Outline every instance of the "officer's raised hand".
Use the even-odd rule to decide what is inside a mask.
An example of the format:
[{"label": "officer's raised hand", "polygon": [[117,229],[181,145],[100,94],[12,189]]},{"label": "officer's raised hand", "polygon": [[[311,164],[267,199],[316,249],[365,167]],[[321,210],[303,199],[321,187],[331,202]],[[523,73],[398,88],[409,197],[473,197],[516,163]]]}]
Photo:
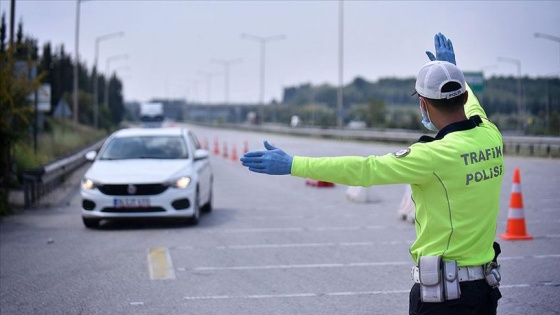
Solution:
[{"label": "officer's raised hand", "polygon": [[446,61],[452,63],[456,65],[455,55],[453,47],[451,40],[446,38],[443,34],[439,33],[434,36],[434,42],[436,55],[428,51],[426,53],[431,61],[439,60],[440,61]]},{"label": "officer's raised hand", "polygon": [[247,153],[240,159],[243,166],[247,167],[250,171],[272,175],[284,175],[291,174],[291,169],[293,157],[285,153],[284,151],[269,144],[268,141],[264,141],[264,145],[267,151],[252,151]]}]

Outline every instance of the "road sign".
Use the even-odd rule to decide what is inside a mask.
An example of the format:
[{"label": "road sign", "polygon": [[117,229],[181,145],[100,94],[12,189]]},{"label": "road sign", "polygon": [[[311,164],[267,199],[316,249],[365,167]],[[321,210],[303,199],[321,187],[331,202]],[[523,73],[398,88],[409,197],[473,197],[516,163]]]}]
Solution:
[{"label": "road sign", "polygon": [[481,72],[464,72],[464,76],[466,81],[469,85],[474,93],[481,93],[483,92],[484,84],[484,79],[483,72],[479,71]]},{"label": "road sign", "polygon": [[44,84],[38,89],[37,98],[37,107],[38,111],[45,112],[50,112],[51,108],[51,85],[49,84]]}]

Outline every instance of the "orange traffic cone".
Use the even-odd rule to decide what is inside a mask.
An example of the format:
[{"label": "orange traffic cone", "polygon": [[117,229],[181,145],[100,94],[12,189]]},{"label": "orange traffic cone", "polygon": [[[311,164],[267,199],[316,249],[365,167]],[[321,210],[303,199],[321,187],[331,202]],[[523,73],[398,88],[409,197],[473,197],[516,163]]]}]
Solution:
[{"label": "orange traffic cone", "polygon": [[235,143],[232,147],[232,151],[231,160],[235,162],[236,161],[238,161],[238,159],[236,146]]},{"label": "orange traffic cone", "polygon": [[523,206],[522,193],[521,189],[520,176],[519,168],[515,168],[510,202],[510,206],[508,214],[508,221],[506,231],[506,233],[500,235],[502,239],[509,240],[522,240],[533,239],[532,235],[526,234],[525,218]]},{"label": "orange traffic cone", "polygon": [[228,154],[227,150],[228,152],[227,142],[224,142],[223,147],[223,156],[224,158],[228,158]]},{"label": "orange traffic cone", "polygon": [[219,143],[217,138],[215,138],[214,145],[214,153],[215,155],[219,155],[220,154],[219,149]]},{"label": "orange traffic cone", "polygon": [[249,149],[248,148],[248,143],[245,139],[244,143],[244,147],[243,154],[244,154],[248,153]]}]

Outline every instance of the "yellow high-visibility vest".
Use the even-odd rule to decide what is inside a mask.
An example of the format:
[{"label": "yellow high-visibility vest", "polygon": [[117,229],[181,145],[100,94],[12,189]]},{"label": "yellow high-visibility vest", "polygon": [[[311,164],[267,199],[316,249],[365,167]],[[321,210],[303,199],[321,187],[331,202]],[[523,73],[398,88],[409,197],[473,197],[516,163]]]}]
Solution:
[{"label": "yellow high-visibility vest", "polygon": [[424,137],[420,140],[432,140],[428,142],[418,142],[405,149],[381,156],[356,157],[352,156],[315,158],[294,156],[291,171],[292,176],[307,178],[353,186],[365,186],[392,184],[410,184],[416,209],[416,220],[415,225],[417,238],[410,249],[411,257],[417,264],[419,256],[437,256],[442,255],[444,260],[456,260],[459,266],[473,266],[488,263],[494,258],[493,244],[495,237],[502,179],[504,172],[503,145],[501,134],[496,126],[488,120],[486,114],[471,89],[467,86],[469,96],[464,110],[469,120],[451,124],[441,129],[433,140]]}]

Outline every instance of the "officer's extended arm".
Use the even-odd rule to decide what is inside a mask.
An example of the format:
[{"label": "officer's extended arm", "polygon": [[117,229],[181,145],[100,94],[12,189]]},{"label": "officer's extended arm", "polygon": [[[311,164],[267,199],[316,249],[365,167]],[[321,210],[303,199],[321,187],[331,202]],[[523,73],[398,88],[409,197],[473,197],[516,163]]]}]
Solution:
[{"label": "officer's extended arm", "polygon": [[352,186],[361,186],[368,187],[372,185],[412,183],[420,183],[426,180],[432,172],[430,167],[424,167],[431,164],[431,156],[426,148],[412,146],[408,149],[407,158],[400,158],[393,154],[387,154],[383,156],[373,156],[363,157],[355,156],[321,157],[314,158],[288,155],[282,150],[271,145],[266,141],[264,141],[265,151],[254,151],[246,153],[241,159],[242,165],[254,172],[272,175],[288,175]]}]

